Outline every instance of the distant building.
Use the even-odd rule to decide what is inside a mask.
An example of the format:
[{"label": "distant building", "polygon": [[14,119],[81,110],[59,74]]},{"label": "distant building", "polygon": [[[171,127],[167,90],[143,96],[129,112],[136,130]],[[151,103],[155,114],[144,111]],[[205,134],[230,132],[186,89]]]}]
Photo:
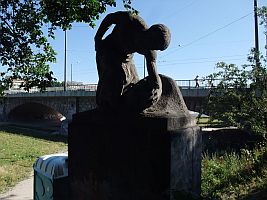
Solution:
[{"label": "distant building", "polygon": [[[20,79],[12,79],[12,84],[10,88],[9,86],[9,89],[4,92],[6,93],[10,93],[23,92],[27,92],[22,85],[24,85],[22,84],[26,82],[25,81]],[[38,89],[37,87],[33,87],[29,90],[31,90],[31,92],[35,92],[39,90]]]},{"label": "distant building", "polygon": [[8,89],[13,90],[19,90],[24,89],[20,86],[22,86],[22,84],[26,81],[18,79],[13,79],[12,82],[12,87]]},{"label": "distant building", "polygon": [[83,82],[71,81],[67,81],[67,85],[70,86],[79,86],[84,85]]}]

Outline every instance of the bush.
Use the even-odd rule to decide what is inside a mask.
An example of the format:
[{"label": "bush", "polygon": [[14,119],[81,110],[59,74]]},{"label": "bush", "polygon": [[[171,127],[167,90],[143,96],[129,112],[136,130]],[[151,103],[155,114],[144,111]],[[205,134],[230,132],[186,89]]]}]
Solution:
[{"label": "bush", "polygon": [[240,155],[234,152],[221,155],[214,154],[211,156],[207,154],[203,154],[202,167],[202,199],[240,199],[248,194],[256,188],[260,188],[267,184],[267,148],[264,142],[263,144],[259,144],[256,148],[252,150],[242,149]]},{"label": "bush", "polygon": [[228,64],[221,62],[216,65],[219,70],[220,71],[205,77],[212,80],[219,79],[220,81],[217,87],[212,88],[208,99],[207,108],[211,120],[217,119],[223,122],[225,126],[236,126],[245,130],[251,133],[255,133],[265,135],[267,128],[267,86],[266,88],[267,82],[266,61],[261,61],[266,65],[256,65],[252,55],[250,57],[251,65],[244,65],[240,68],[233,64]]}]

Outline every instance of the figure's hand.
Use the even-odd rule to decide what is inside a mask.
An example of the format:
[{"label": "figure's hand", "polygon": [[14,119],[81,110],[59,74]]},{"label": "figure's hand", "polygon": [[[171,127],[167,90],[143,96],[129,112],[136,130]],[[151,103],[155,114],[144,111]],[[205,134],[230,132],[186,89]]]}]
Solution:
[{"label": "figure's hand", "polygon": [[161,88],[159,89],[152,89],[151,93],[150,100],[152,104],[152,105],[156,103],[160,98],[162,93],[162,89]]},{"label": "figure's hand", "polygon": [[158,75],[154,77],[149,77],[149,80],[151,88],[152,89],[151,92],[150,100],[151,100],[153,105],[155,103],[160,99],[162,92],[162,83],[160,78]]}]

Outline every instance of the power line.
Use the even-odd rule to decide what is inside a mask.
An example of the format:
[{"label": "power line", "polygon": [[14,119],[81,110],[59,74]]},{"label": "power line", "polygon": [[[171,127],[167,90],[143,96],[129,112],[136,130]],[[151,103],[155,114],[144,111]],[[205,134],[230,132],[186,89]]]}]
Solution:
[{"label": "power line", "polygon": [[197,2],[199,1],[193,0],[192,1],[188,3],[188,4],[177,10],[171,14],[165,17],[160,18],[162,19],[166,19],[170,18],[175,15],[176,15],[185,10],[189,7],[196,3]]},{"label": "power line", "polygon": [[[175,62],[163,61],[165,60],[157,62],[157,66],[171,66],[176,65],[191,64],[208,63],[215,63],[219,62],[223,60],[224,61],[234,61],[247,59],[246,58],[242,56],[247,56],[245,55],[235,55],[231,56],[227,56],[217,57],[201,58],[189,59],[176,60],[179,62]],[[137,63],[136,64],[137,68],[141,68],[143,67],[139,67],[143,64]],[[240,57],[241,56],[244,58],[240,58],[224,59],[227,58],[236,57]],[[219,60],[208,60],[210,59],[221,59]],[[174,61],[173,59],[172,61]],[[202,60],[204,61],[201,61]]]},{"label": "power line", "polygon": [[158,61],[159,63],[162,62],[168,62],[177,61],[181,61],[179,62],[183,61],[202,60],[217,59],[222,59],[236,57],[240,57],[247,56],[247,54],[238,54],[236,55],[232,55],[218,56],[214,57],[216,56],[210,57],[194,58],[179,59],[169,60],[168,61],[164,60],[160,60]]},{"label": "power line", "polygon": [[247,14],[227,24],[219,28],[204,35],[184,45],[183,45],[176,49],[171,52],[167,53],[169,54],[162,55],[162,57],[165,57],[171,54],[172,54],[178,50],[183,49],[203,39],[208,37],[213,34],[231,25],[247,17],[253,13],[254,12],[251,12]]},{"label": "power line", "polygon": [[[206,60],[206,62],[211,62],[210,58],[211,59],[219,59],[230,60],[234,60],[232,59],[225,59],[228,58],[238,57],[242,57],[246,56],[247,58],[247,54],[236,54],[238,55],[233,55],[217,56],[210,57],[194,58],[190,58],[180,59],[164,60],[159,60],[158,59],[157,64],[164,63],[170,63],[176,61],[176,63],[178,62],[195,61],[202,60]],[[135,65],[142,65],[142,63],[135,63]],[[237,59],[239,58],[235,58],[233,59]]]},{"label": "power line", "polygon": [[[221,61],[215,60],[210,60],[208,61],[202,61],[186,62],[179,62],[173,63],[159,64],[156,66],[167,66],[178,65],[189,64],[193,64],[208,63],[216,63]],[[232,61],[243,60],[245,59],[237,58],[235,59],[227,59],[223,61]]]},{"label": "power line", "polygon": [[[220,41],[216,42],[216,46],[221,45],[231,44],[234,45],[234,43],[238,43],[251,42],[251,43],[255,41],[253,40],[229,40],[227,41]],[[195,44],[195,46],[207,46],[211,45],[214,46],[214,43],[197,43],[199,44]],[[176,50],[179,48],[176,46],[170,46],[172,47],[168,47],[168,51],[172,50]],[[182,45],[180,45],[179,47],[180,49]],[[261,40],[264,41],[266,40]]]}]

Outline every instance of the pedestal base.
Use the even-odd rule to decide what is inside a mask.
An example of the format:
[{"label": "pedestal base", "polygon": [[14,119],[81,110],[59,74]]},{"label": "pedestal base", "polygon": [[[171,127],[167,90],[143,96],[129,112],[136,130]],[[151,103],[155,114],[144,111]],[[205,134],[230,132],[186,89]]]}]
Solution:
[{"label": "pedestal base", "polygon": [[69,126],[69,170],[70,186],[73,199],[84,200],[163,200],[174,199],[176,195],[180,195],[187,194],[195,196],[200,196],[201,146],[201,135],[197,126],[182,128],[179,127],[179,117],[173,117],[167,118],[138,116],[130,118],[119,116],[102,116],[96,118],[95,112],[89,112],[85,115],[83,114],[74,116],[73,121]]}]

